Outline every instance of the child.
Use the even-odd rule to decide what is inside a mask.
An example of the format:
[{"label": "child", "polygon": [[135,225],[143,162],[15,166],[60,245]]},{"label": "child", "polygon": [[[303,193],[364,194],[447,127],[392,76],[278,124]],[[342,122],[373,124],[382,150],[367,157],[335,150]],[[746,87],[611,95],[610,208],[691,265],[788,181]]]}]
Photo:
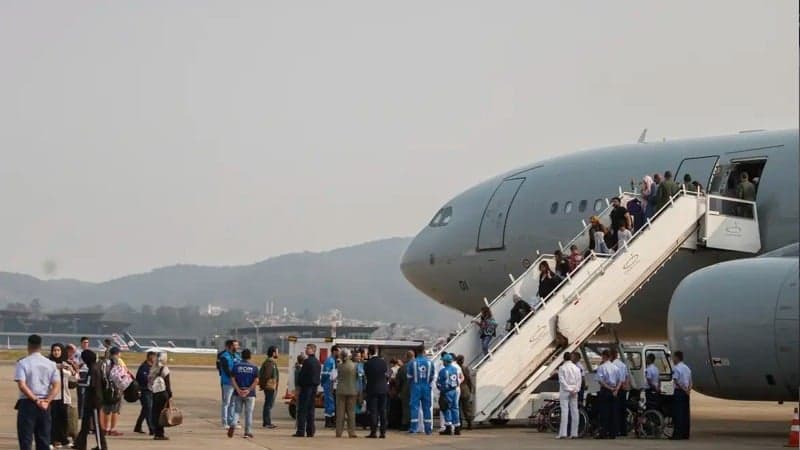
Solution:
[{"label": "child", "polygon": [[570,272],[574,272],[580,263],[582,261],[583,257],[580,253],[577,245],[573,244],[570,248],[569,264],[569,268]]},{"label": "child", "polygon": [[632,238],[632,234],[627,225],[627,223],[623,223],[617,233],[618,235],[618,249],[622,249],[625,253],[627,250],[627,244]]}]

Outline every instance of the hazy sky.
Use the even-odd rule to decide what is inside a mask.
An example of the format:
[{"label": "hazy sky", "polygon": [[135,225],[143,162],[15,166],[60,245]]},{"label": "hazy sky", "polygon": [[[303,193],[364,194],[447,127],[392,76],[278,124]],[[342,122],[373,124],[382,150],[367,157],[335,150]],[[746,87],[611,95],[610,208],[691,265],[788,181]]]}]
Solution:
[{"label": "hazy sky", "polygon": [[651,138],[723,134],[744,129],[798,126],[798,7],[796,1],[566,2],[366,1],[362,2],[124,1],[75,2],[1,0],[0,13],[0,269],[45,276],[44,261],[58,264],[54,276],[100,280],[180,262],[216,265],[243,264],[292,251],[329,249],[374,239],[415,234],[450,196],[488,177],[546,156],[593,146],[634,142],[645,126]]}]

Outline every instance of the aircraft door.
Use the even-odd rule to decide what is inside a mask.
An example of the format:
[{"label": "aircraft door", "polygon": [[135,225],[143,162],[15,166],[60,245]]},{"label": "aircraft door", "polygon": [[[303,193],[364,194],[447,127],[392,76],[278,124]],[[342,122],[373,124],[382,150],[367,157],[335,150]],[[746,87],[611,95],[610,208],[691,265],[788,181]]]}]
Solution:
[{"label": "aircraft door", "polygon": [[505,229],[508,215],[512,204],[525,178],[511,178],[503,181],[494,192],[487,205],[483,215],[478,233],[478,250],[487,250],[500,249],[504,248]]},{"label": "aircraft door", "polygon": [[675,183],[682,183],[685,174],[689,174],[693,181],[697,181],[702,185],[702,189],[707,191],[711,178],[714,173],[719,157],[717,154],[711,156],[695,157],[683,159],[676,172],[674,179]]}]

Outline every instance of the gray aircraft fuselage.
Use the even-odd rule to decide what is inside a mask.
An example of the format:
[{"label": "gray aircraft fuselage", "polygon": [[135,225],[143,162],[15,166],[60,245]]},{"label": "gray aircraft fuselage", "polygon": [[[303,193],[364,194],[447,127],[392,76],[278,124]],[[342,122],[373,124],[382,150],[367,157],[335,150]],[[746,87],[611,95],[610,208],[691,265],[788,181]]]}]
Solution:
[{"label": "gray aircraft fuselage", "polygon": [[[407,279],[421,291],[439,302],[471,315],[478,312],[485,296],[489,301],[510,284],[508,275],[519,276],[537,256],[535,252],[552,253],[560,241],[565,243],[583,228],[582,222],[606,206],[605,200],[614,196],[620,187],[629,191],[632,178],[638,183],[644,175],[672,171],[678,183],[687,172],[710,192],[733,196],[727,177],[729,168],[764,163],[758,182],[757,202],[763,253],[798,241],[798,135],[797,130],[750,132],[724,136],[615,146],[588,150],[549,159],[497,176],[467,190],[446,203],[433,220],[411,242],[402,259],[401,268]],[[671,295],[680,281],[693,271],[719,262],[753,255],[700,248],[696,251],[680,250],[623,309],[623,322],[616,328],[619,338],[630,340],[665,341],[667,337],[667,314]]]}]

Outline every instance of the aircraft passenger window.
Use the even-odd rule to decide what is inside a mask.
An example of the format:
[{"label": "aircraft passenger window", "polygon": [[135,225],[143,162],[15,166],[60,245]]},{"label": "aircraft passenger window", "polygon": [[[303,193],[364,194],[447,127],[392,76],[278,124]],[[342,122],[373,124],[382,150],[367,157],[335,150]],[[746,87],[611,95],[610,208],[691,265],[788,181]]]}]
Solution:
[{"label": "aircraft passenger window", "polygon": [[564,209],[564,213],[567,214],[571,213],[573,208],[573,202],[571,201],[567,201],[565,204]]},{"label": "aircraft passenger window", "polygon": [[448,206],[439,210],[432,220],[430,221],[429,226],[434,227],[446,226],[450,221],[452,217],[452,207]]},{"label": "aircraft passenger window", "polygon": [[601,212],[603,209],[603,203],[602,199],[597,199],[594,204],[594,211],[597,212]]},{"label": "aircraft passenger window", "polygon": [[579,204],[579,212],[581,213],[585,212],[588,203],[587,200],[581,200]]},{"label": "aircraft passenger window", "polygon": [[553,202],[551,205],[550,212],[551,214],[555,214],[558,210],[559,206],[559,203],[557,202]]}]

